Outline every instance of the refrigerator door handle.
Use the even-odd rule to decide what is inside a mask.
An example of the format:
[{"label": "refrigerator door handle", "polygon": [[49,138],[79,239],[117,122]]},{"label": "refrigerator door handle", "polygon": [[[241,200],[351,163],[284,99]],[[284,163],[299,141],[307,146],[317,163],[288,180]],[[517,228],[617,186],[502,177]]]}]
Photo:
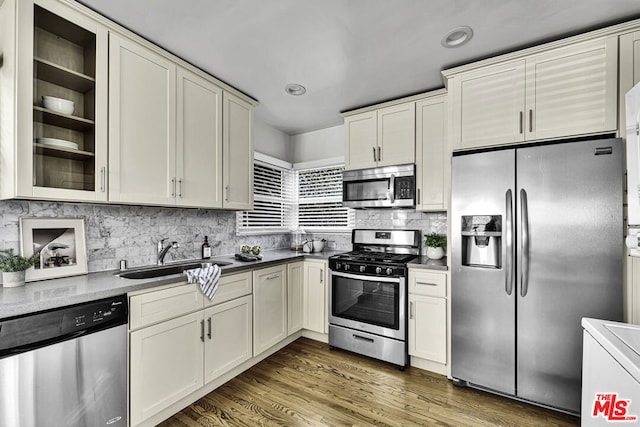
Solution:
[{"label": "refrigerator door handle", "polygon": [[525,297],[528,291],[529,273],[529,259],[530,255],[529,250],[530,240],[528,214],[528,207],[527,194],[525,190],[521,188],[520,192],[521,204],[521,225],[522,229],[521,236],[522,236],[521,243],[522,264],[521,271],[521,297]]},{"label": "refrigerator door handle", "polygon": [[513,269],[513,209],[512,190],[508,189],[505,195],[506,205],[506,227],[505,231],[506,243],[506,258],[505,281],[505,290],[507,295],[511,295],[513,290],[513,282],[514,278]]}]

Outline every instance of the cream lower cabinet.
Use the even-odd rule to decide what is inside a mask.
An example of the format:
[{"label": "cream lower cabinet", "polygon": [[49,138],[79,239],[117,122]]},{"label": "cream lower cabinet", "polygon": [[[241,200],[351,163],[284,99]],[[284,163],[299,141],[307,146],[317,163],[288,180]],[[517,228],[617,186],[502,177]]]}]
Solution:
[{"label": "cream lower cabinet", "polygon": [[203,311],[206,330],[205,336],[204,367],[204,382],[208,383],[218,377],[251,358],[252,354],[252,318],[253,314],[252,297],[249,295],[214,306]]},{"label": "cream lower cabinet", "polygon": [[453,149],[465,149],[527,141],[615,131],[617,127],[617,92],[618,78],[617,67],[618,41],[616,35],[603,38],[590,40],[540,52],[494,65],[472,69],[466,66],[467,71],[442,72],[448,80],[450,119],[451,124],[450,133]]},{"label": "cream lower cabinet", "polygon": [[288,336],[287,319],[288,315],[287,306],[287,268],[285,264],[253,271],[253,355],[256,356],[263,352],[284,339]]},{"label": "cream lower cabinet", "polygon": [[305,281],[304,268],[305,262],[298,262],[287,264],[287,305],[288,335],[295,333],[303,328],[303,289]]},{"label": "cream lower cabinet", "polygon": [[409,355],[441,364],[446,365],[448,360],[447,349],[447,287],[448,277],[447,273],[437,272],[421,269],[409,269],[409,320],[408,325]]},{"label": "cream lower cabinet", "polygon": [[448,142],[446,122],[446,116],[447,112],[445,91],[436,91],[429,97],[416,102],[416,210],[429,211],[447,211],[449,198],[451,150]]},{"label": "cream lower cabinet", "polygon": [[253,302],[251,294],[251,272],[221,277],[218,290],[213,302],[205,300],[198,286],[182,284],[161,290],[145,292],[130,297],[130,394],[130,417],[132,426],[139,425],[179,401],[252,357]]},{"label": "cream lower cabinet", "polygon": [[203,386],[203,369],[204,357],[202,335],[203,315],[202,310],[135,331],[130,334],[130,425],[135,426]]},{"label": "cream lower cabinet", "polygon": [[303,307],[303,328],[309,330],[320,333],[328,333],[328,319],[327,282],[327,277],[328,265],[326,261],[315,261],[305,260],[304,265]]}]

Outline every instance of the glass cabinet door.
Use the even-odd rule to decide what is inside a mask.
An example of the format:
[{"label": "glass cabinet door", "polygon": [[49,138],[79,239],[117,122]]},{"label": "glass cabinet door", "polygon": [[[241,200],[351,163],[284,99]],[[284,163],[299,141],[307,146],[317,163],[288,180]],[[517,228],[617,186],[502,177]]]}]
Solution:
[{"label": "glass cabinet door", "polygon": [[[33,51],[33,176],[34,196],[39,193],[45,196],[84,200],[106,200],[106,137],[102,135],[102,111],[106,111],[106,98],[101,95],[101,86],[106,84],[106,63],[106,52],[104,62],[101,58],[99,34],[60,16],[36,4],[34,8]],[[50,189],[66,190],[58,193]],[[106,44],[106,30],[104,35]]]}]

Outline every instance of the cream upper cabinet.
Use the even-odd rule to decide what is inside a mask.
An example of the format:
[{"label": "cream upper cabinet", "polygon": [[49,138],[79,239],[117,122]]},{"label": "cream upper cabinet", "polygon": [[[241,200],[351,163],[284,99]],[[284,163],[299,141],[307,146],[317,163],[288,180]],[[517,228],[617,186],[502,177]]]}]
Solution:
[{"label": "cream upper cabinet", "polygon": [[457,74],[450,77],[448,86],[452,144],[454,149],[465,149],[527,141],[615,131],[617,126],[617,36],[580,42],[530,55],[522,58]]},{"label": "cream upper cabinet", "polygon": [[204,355],[204,380],[205,384],[234,368],[252,357],[252,318],[253,312],[251,294],[209,308],[204,311],[205,322]]},{"label": "cream upper cabinet", "polygon": [[394,105],[370,111],[345,116],[344,120],[346,133],[345,162],[345,169],[358,169],[381,166],[411,163],[415,162],[415,102],[408,102],[402,104]]},{"label": "cream upper cabinet", "polygon": [[222,208],[222,89],[206,79],[177,65],[167,58],[139,44],[111,33],[110,54],[111,83],[110,90],[110,200],[120,202],[210,208]]},{"label": "cream upper cabinet", "polygon": [[255,357],[287,337],[287,293],[286,264],[253,271],[253,308],[254,312],[253,319],[253,353]]},{"label": "cream upper cabinet", "polygon": [[[108,39],[106,27],[74,8],[53,0],[8,0],[0,3],[0,51],[3,55],[0,70],[0,147],[3,158],[0,183],[0,197],[99,202],[107,200],[106,176],[107,172],[107,135]],[[61,108],[49,103],[44,97],[60,98],[69,102]]]},{"label": "cream upper cabinet", "polygon": [[248,210],[253,209],[253,154],[254,150],[253,131],[253,106],[247,102],[232,94],[225,91],[223,97],[223,207],[227,209]]},{"label": "cream upper cabinet", "polygon": [[175,180],[176,122],[176,66],[174,62],[129,39],[110,33],[110,42],[109,139],[109,200],[119,202],[164,205],[175,205],[176,184]]},{"label": "cream upper cabinet", "polygon": [[206,79],[180,67],[177,70],[177,139],[176,162],[176,205],[183,206],[217,208],[222,208],[222,89]]},{"label": "cream upper cabinet", "polygon": [[526,135],[528,140],[542,139],[574,135],[613,131],[617,129],[618,45],[617,37],[613,36],[608,38],[581,43],[532,56],[526,59]]},{"label": "cream upper cabinet", "polygon": [[328,312],[327,289],[326,285],[328,267],[326,261],[314,261],[306,260],[304,264],[303,313],[303,328],[309,330],[320,333],[328,333]]},{"label": "cream upper cabinet", "polygon": [[287,264],[287,301],[288,323],[288,335],[295,333],[303,328],[303,288],[305,281],[304,268],[305,262],[298,262]]},{"label": "cream upper cabinet", "polygon": [[448,143],[446,120],[447,109],[446,104],[446,94],[439,90],[439,94],[416,102],[416,190],[417,194],[416,209],[426,211],[440,211],[447,210],[449,197],[451,149]]},{"label": "cream upper cabinet", "polygon": [[462,149],[519,142],[524,141],[524,110],[525,84],[524,73],[525,67],[524,60],[518,60],[465,73],[451,79],[448,86],[449,92],[448,99],[451,112],[451,137],[454,148]]}]

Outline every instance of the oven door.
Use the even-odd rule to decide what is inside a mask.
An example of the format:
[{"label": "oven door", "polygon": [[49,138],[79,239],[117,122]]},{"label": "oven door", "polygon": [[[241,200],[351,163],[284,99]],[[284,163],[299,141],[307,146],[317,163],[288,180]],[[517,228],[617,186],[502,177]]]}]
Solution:
[{"label": "oven door", "polygon": [[394,278],[358,275],[332,271],[330,277],[329,300],[329,323],[353,329],[400,340],[406,340],[406,281],[404,277]]}]

